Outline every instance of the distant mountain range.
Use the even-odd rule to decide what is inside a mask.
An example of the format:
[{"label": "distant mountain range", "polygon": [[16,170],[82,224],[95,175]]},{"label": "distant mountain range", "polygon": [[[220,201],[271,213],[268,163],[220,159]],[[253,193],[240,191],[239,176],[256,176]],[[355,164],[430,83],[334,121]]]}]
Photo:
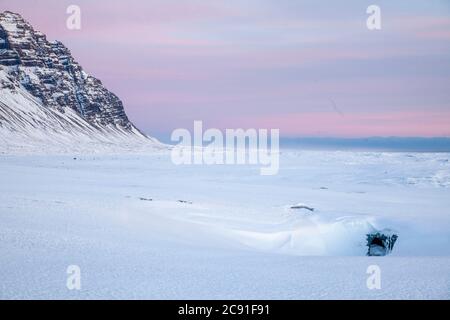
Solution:
[{"label": "distant mountain range", "polygon": [[155,139],[148,137],[136,128],[127,117],[121,100],[102,85],[101,81],[87,74],[72,56],[69,50],[60,41],[48,41],[43,33],[37,31],[17,13],[6,11],[0,14],[0,151],[5,152],[47,148],[56,151],[66,151],[90,149],[97,151],[107,148],[138,148],[158,144]]},{"label": "distant mountain range", "polygon": [[424,137],[379,137],[357,138],[308,137],[301,138],[282,138],[279,145],[283,148],[300,149],[335,150],[368,151],[382,151],[415,152],[450,152],[450,138],[446,137],[432,137],[428,138]]}]

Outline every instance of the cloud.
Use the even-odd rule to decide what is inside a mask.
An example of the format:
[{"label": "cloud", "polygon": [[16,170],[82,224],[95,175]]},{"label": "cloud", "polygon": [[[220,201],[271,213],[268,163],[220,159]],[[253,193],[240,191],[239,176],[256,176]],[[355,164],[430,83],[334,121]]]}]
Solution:
[{"label": "cloud", "polygon": [[[450,128],[449,118],[444,114],[440,120],[433,116],[450,109],[450,97],[446,89],[450,81],[449,59],[450,55],[450,17],[439,2],[430,0],[426,7],[419,1],[410,1],[407,6],[381,0],[379,4],[382,8],[382,30],[370,32],[366,27],[366,7],[359,1],[318,3],[314,1],[219,0],[215,1],[193,0],[123,0],[76,1],[82,10],[82,31],[72,31],[65,28],[66,8],[72,0],[0,0],[2,8],[19,12],[38,29],[48,34],[49,39],[57,39],[66,44],[86,71],[101,79],[105,85],[123,100],[129,116],[144,128],[166,130],[195,119],[231,126],[237,124],[278,126],[287,134],[356,134],[365,135],[386,132],[403,135],[408,132],[427,135],[444,131],[444,123]],[[331,98],[346,117],[339,116],[330,104]],[[410,125],[401,123],[401,116],[412,116]]]},{"label": "cloud", "polygon": [[[370,136],[422,136],[426,137],[445,136],[450,136],[450,129],[448,125],[450,122],[450,111],[438,112],[404,112],[367,113],[369,112],[345,114],[345,117],[335,113],[326,112],[304,113],[281,115],[273,115],[269,117],[264,116],[258,117],[228,119],[225,123],[232,122],[235,127],[249,128],[279,128],[282,136],[290,137],[307,136],[330,136],[347,137]],[[223,128],[224,124],[218,126]]]}]

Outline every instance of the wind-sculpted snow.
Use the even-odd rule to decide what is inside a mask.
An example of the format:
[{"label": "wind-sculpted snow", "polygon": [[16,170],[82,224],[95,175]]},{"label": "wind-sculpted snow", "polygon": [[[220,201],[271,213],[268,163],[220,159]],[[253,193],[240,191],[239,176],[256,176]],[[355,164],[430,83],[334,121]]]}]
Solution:
[{"label": "wind-sculpted snow", "polygon": [[17,152],[45,152],[50,153],[81,150],[100,151],[108,149],[118,151],[150,148],[157,143],[143,134],[129,121],[119,98],[105,88],[99,80],[87,74],[72,57],[69,50],[59,41],[48,42],[44,34],[37,31],[19,15],[7,11],[0,14],[0,138],[2,142],[0,152],[6,153]]},{"label": "wind-sculpted snow", "polygon": [[[448,299],[450,280],[450,224],[448,188],[446,183],[437,184],[426,177],[450,172],[449,154],[322,152],[281,151],[279,175],[259,176],[258,166],[176,166],[171,163],[169,152],[162,150],[154,154],[140,155],[1,156],[0,161],[0,257],[0,298],[99,298],[240,299],[341,299],[345,298],[418,299]],[[395,231],[398,238],[390,255],[382,257],[368,257],[367,236],[387,229]],[[65,286],[67,265],[80,265],[82,277],[82,291],[69,291]],[[368,290],[366,269],[371,265],[380,266],[382,274],[382,290]],[[315,210],[290,208],[299,204]],[[407,183],[413,177],[422,183]]]}]

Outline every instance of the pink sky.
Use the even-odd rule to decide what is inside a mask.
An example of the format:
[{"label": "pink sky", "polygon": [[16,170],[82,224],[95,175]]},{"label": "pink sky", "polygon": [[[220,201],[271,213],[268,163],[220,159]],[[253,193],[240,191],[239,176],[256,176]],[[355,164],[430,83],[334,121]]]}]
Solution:
[{"label": "pink sky", "polygon": [[[382,30],[369,32],[366,27],[366,4],[356,1],[317,3],[313,1],[227,0],[210,1],[192,0],[109,1],[23,0],[0,0],[0,9],[18,12],[51,40],[58,39],[66,45],[86,71],[99,79],[123,100],[128,115],[135,124],[146,132],[161,137],[168,136],[173,129],[180,127],[191,128],[193,120],[203,120],[206,126],[224,128],[278,128],[283,136],[328,136],[351,137],[382,136],[450,136],[450,5],[442,1],[408,1],[408,5],[389,1],[377,1],[382,11]],[[82,30],[66,29],[66,9],[69,4],[79,4],[82,14]]]}]

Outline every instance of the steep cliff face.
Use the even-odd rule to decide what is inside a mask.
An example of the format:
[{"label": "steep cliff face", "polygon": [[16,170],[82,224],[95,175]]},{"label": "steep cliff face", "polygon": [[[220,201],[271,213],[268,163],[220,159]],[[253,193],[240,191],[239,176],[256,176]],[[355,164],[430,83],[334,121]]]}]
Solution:
[{"label": "steep cliff face", "polygon": [[59,41],[48,41],[45,35],[37,31],[18,14],[6,11],[0,14],[0,137],[13,134],[35,138],[41,134],[35,131],[49,131],[56,136],[59,132],[62,136],[69,134],[74,138],[78,137],[104,141],[151,140],[139,131],[128,119],[121,101],[117,96],[106,89],[99,80],[87,74],[71,55],[70,51]]}]

